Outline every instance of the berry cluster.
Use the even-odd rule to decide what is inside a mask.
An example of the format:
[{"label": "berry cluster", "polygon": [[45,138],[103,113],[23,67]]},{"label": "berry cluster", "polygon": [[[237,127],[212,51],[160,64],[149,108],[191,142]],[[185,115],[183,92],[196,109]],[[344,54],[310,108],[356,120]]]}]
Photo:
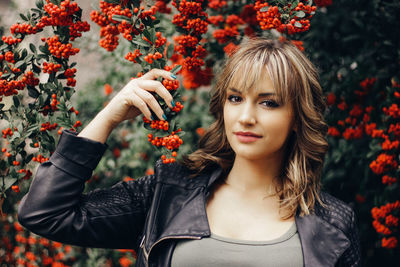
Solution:
[{"label": "berry cluster", "polygon": [[[399,218],[393,215],[396,211],[400,210],[400,203],[397,199],[397,201],[392,203],[388,203],[379,207],[375,207],[371,210],[371,214],[374,220],[372,224],[376,231],[381,234],[386,235],[390,235],[394,233],[399,225]],[[393,236],[387,239],[385,238],[382,239],[382,247],[393,248],[397,245],[397,238]]]},{"label": "berry cluster", "polygon": [[72,86],[73,88],[76,84],[76,80],[72,77],[75,77],[75,74],[77,70],[75,69],[77,68],[69,68],[65,70],[64,75],[67,79],[67,86]]},{"label": "berry cluster", "polygon": [[160,120],[154,120],[150,122],[150,127],[153,129],[167,131],[169,130],[169,125],[168,121]]},{"label": "berry cluster", "polygon": [[3,138],[7,138],[7,136],[11,136],[10,137],[13,135],[13,132],[11,128],[7,128],[3,130],[2,129],[3,137]]},{"label": "berry cluster", "polygon": [[[16,95],[18,94],[18,90],[22,90],[26,87],[25,86],[24,82],[14,80],[8,81],[4,79],[0,79],[0,96],[4,95],[5,96]],[[0,72],[0,76],[4,73]]]},{"label": "berry cluster", "polygon": [[[119,43],[119,34],[122,34],[125,39],[132,41],[135,36],[140,34],[143,32],[145,25],[140,22],[148,19],[155,20],[155,14],[157,10],[157,6],[151,6],[149,10],[147,10],[143,7],[124,7],[127,5],[122,0],[121,4],[109,3],[105,1],[100,1],[100,11],[92,11],[90,15],[92,20],[100,26],[100,38],[99,45],[109,51],[115,50]],[[137,18],[133,24],[125,19],[121,20],[113,19],[115,15],[124,17],[128,19],[132,18],[133,14],[137,14]]]},{"label": "berry cluster", "polygon": [[179,82],[178,80],[174,80],[172,81],[167,79],[163,79],[162,83],[166,89],[170,91],[174,91],[178,89],[179,87]]},{"label": "berry cluster", "polygon": [[7,36],[2,36],[2,41],[10,46],[20,43],[23,40],[20,38],[14,38],[10,36],[6,37]]},{"label": "berry cluster", "polygon": [[46,0],[47,4],[45,5],[44,6],[44,10],[51,16],[49,17],[46,16],[42,18],[41,23],[42,21],[45,25],[49,25],[56,26],[54,25],[63,26],[68,26],[72,24],[73,24],[72,18],[75,13],[79,12],[80,8],[78,6],[76,2],[72,2],[69,0],[62,1],[59,6],[55,4],[53,4],[50,0]]},{"label": "berry cluster", "polygon": [[126,58],[127,60],[132,62],[137,63],[136,59],[143,54],[139,52],[141,51],[138,49],[136,49],[133,53],[131,52],[127,52],[129,53],[125,56],[125,60]]},{"label": "berry cluster", "polygon": [[34,73],[31,71],[27,71],[29,72],[25,73],[21,80],[21,82],[25,83],[26,85],[31,86],[33,87],[38,85],[39,83],[39,79],[35,77],[34,78]]},{"label": "berry cluster", "polygon": [[394,156],[384,153],[380,153],[382,154],[378,155],[377,159],[372,162],[371,163],[369,167],[375,174],[379,175],[389,171],[397,168],[398,164]]},{"label": "berry cluster", "polygon": [[58,109],[57,106],[60,102],[57,100],[57,98],[56,94],[52,94],[52,100],[50,104],[52,112],[53,111],[54,111]]},{"label": "berry cluster", "polygon": [[73,127],[76,128],[80,127],[81,125],[82,127],[82,123],[78,120],[79,121],[76,121]]},{"label": "berry cluster", "polygon": [[175,159],[177,155],[176,151],[183,142],[176,133],[180,132],[181,130],[182,129],[178,129],[176,132],[172,132],[170,135],[163,137],[156,137],[154,138],[152,134],[148,134],[148,141],[153,145],[157,147],[164,147],[169,150],[173,150],[172,155],[173,158],[167,158],[166,155],[162,155],[161,158],[165,164],[175,162]]},{"label": "berry cluster", "polygon": [[43,62],[43,72],[46,73],[50,74],[54,72],[58,72],[61,67],[62,67],[61,64],[57,64],[51,63]]},{"label": "berry cluster", "polygon": [[316,6],[307,5],[300,1],[296,7],[286,6],[272,6],[268,4],[265,0],[257,0],[254,7],[257,12],[257,19],[259,22],[261,29],[264,30],[275,29],[282,33],[293,34],[310,30],[309,29],[310,23],[309,19],[311,19],[316,10]]},{"label": "berry cluster", "polygon": [[47,123],[42,123],[40,130],[42,132],[46,131],[50,131],[56,129],[58,125],[57,123],[50,124],[50,122],[45,122]]},{"label": "berry cluster", "polygon": [[49,159],[48,157],[44,157],[44,156],[40,154],[37,156],[32,158],[32,161],[39,162],[37,163],[42,163],[48,161]]},{"label": "berry cluster", "polygon": [[198,43],[201,39],[201,35],[207,33],[208,23],[208,16],[206,12],[204,12],[205,7],[205,3],[201,0],[190,2],[185,1],[187,0],[173,0],[172,5],[180,12],[174,16],[172,22],[184,32],[183,37],[176,38],[176,42],[178,43],[176,51],[185,57],[183,64],[183,68],[194,72],[200,70],[201,66],[205,65],[203,58],[205,54],[196,53],[197,47],[204,48]]},{"label": "berry cluster", "polygon": [[69,57],[78,53],[79,53],[80,49],[78,48],[73,48],[71,43],[65,44],[61,43],[58,36],[55,36],[51,38],[47,38],[47,42],[49,49],[50,53],[54,56],[58,58],[64,58],[68,59]]},{"label": "berry cluster", "polygon": [[153,60],[157,60],[162,58],[164,56],[161,53],[157,52],[155,54],[149,53],[145,56],[144,55],[144,60],[150,64],[154,63],[153,62]]}]

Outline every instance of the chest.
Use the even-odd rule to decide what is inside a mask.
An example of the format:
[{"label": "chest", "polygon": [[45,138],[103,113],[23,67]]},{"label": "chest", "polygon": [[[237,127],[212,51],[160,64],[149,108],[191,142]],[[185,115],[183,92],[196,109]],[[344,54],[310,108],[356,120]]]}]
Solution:
[{"label": "chest", "polygon": [[218,235],[230,238],[245,240],[262,241],[274,239],[279,237],[286,233],[290,227],[294,224],[294,217],[287,220],[283,220],[280,215],[279,206],[279,202],[277,198],[265,198],[257,196],[241,195],[223,188],[213,192],[207,200],[206,207],[207,217],[211,232]]}]

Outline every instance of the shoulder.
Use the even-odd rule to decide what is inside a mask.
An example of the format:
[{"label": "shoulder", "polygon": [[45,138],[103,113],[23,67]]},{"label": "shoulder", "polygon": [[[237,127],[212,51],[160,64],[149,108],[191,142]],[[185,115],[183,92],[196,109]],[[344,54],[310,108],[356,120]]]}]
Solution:
[{"label": "shoulder", "polygon": [[176,162],[168,164],[163,164],[161,160],[158,160],[155,165],[155,171],[156,181],[159,183],[179,186],[182,187],[194,187],[205,186],[207,183],[210,175],[209,173],[205,173],[192,178],[190,177],[193,173],[191,170],[181,163]]},{"label": "shoulder", "polygon": [[356,216],[354,211],[351,206],[347,204],[343,201],[325,192],[320,192],[320,196],[321,200],[324,204],[323,206],[317,203],[315,209],[315,214],[323,220],[339,229],[347,235],[351,231],[355,224]]}]

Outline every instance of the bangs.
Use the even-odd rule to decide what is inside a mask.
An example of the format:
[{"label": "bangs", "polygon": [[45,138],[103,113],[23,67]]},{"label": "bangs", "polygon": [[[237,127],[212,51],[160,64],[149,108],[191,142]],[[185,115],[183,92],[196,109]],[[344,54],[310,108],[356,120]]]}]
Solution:
[{"label": "bangs", "polygon": [[236,56],[236,62],[232,62],[232,69],[230,70],[230,74],[226,82],[226,90],[230,88],[234,88],[238,90],[242,93],[247,93],[251,89],[261,90],[265,88],[254,88],[257,81],[264,78],[265,75],[268,75],[272,83],[274,88],[272,88],[277,96],[280,103],[283,104],[287,103],[290,99],[291,94],[288,90],[294,85],[290,84],[291,79],[290,68],[285,58],[281,55],[275,53],[271,54],[264,51],[256,53],[249,51],[243,51],[251,53],[245,53]]}]

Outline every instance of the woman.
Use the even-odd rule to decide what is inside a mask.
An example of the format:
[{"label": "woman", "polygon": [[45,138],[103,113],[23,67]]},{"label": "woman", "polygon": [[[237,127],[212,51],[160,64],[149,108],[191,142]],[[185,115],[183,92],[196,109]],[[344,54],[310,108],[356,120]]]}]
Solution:
[{"label": "woman", "polygon": [[138,252],[137,266],[355,266],[361,266],[355,215],[351,208],[328,194],[320,192],[319,178],[327,145],[325,138],[326,126],[323,121],[324,101],[315,68],[305,56],[291,44],[259,38],[247,41],[227,62],[220,76],[211,100],[210,110],[216,120],[200,141],[198,150],[186,157],[182,163],[165,165],[157,161],[154,174],[131,182],[121,182],[111,188],[82,194],[84,185],[107,147],[104,143],[112,130],[123,120],[133,118],[142,113],[151,120],[151,109],[162,120],[165,115],[150,92],[158,93],[170,107],[175,105],[169,92],[155,78],[175,79],[171,73],[161,70],[152,70],[140,78],[130,81],[91,122],[77,135],[68,131],[63,132],[56,150],[49,160],[39,167],[29,192],[21,202],[18,213],[21,224],[37,234],[62,242],[82,246],[114,248],[133,248]]}]

